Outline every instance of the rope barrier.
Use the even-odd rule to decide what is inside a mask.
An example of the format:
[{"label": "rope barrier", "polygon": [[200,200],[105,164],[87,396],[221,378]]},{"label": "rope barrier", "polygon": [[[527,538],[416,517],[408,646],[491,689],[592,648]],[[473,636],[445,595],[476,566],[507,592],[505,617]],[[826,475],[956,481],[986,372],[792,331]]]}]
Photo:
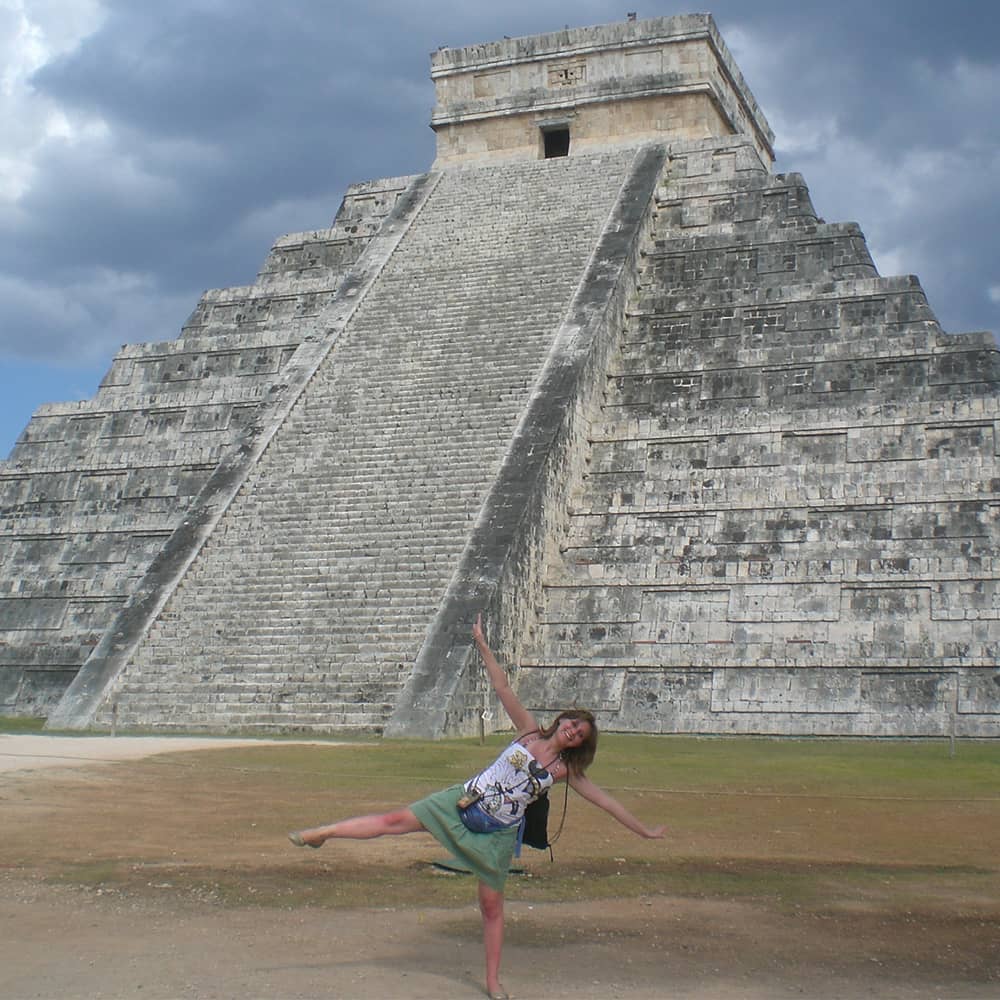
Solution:
[{"label": "rope barrier", "polygon": [[[842,801],[901,802],[927,803],[1000,803],[1000,797],[970,797],[966,798],[823,793],[780,791],[717,790],[707,789],[601,784],[614,792],[684,796],[727,797],[735,798],[804,799]],[[287,768],[240,767],[228,765],[207,765],[160,759],[175,753],[203,752],[199,750],[166,751],[140,758],[121,759],[44,754],[20,754],[0,751],[0,758],[60,760],[87,763],[115,764],[132,763],[141,760],[158,765],[191,770],[228,772],[246,774],[276,774],[287,773]],[[394,778],[417,782],[431,783],[442,780],[440,775],[416,775],[394,774]],[[296,774],[311,775],[330,775],[329,769],[317,770],[294,769]],[[341,781],[354,777],[360,780],[369,780],[369,776],[360,774],[337,774]]]}]

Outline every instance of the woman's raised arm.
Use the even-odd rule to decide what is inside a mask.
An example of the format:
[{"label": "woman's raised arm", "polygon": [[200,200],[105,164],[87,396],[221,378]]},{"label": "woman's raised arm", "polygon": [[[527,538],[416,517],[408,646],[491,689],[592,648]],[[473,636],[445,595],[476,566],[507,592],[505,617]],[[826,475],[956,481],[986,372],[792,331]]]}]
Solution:
[{"label": "woman's raised arm", "polygon": [[640,836],[649,839],[663,839],[666,828],[662,825],[649,828],[619,802],[585,776],[569,772],[567,780],[572,788],[585,799],[605,811],[620,823]]},{"label": "woman's raised arm", "polygon": [[539,728],[532,714],[523,706],[510,686],[506,671],[496,658],[486,641],[480,613],[477,617],[472,629],[473,639],[482,659],[491,684],[508,716],[519,734],[535,731]]}]

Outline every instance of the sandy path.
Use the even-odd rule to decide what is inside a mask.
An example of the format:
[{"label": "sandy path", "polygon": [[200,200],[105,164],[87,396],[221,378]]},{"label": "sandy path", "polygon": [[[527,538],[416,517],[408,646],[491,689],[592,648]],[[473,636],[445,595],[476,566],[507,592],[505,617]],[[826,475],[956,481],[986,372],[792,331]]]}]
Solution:
[{"label": "sandy path", "polygon": [[[291,745],[291,741],[282,741],[160,736],[61,736],[41,734],[0,734],[0,773],[92,766],[98,764],[140,759],[157,754],[270,743]],[[301,741],[308,744],[316,741]]]}]

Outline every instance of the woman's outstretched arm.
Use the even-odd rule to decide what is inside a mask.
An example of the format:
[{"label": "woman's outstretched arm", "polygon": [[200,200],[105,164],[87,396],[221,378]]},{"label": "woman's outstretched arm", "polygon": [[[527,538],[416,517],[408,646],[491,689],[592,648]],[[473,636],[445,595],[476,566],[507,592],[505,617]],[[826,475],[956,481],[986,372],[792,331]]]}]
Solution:
[{"label": "woman's outstretched arm", "polygon": [[662,825],[649,828],[619,802],[584,775],[574,775],[571,771],[568,777],[569,785],[585,799],[605,811],[620,823],[640,836],[649,839],[663,839],[666,828]]},{"label": "woman's outstretched arm", "polygon": [[491,684],[508,716],[519,734],[535,731],[539,728],[532,714],[523,706],[510,686],[506,671],[496,658],[486,641],[480,614],[477,618],[472,629],[473,639],[482,659]]}]

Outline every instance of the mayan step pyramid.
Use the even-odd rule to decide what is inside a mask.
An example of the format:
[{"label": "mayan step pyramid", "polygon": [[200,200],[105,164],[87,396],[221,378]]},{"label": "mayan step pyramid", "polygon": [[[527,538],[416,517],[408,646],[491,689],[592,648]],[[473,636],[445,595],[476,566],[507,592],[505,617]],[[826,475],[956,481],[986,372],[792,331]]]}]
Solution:
[{"label": "mayan step pyramid", "polygon": [[478,610],[532,709],[590,705],[605,728],[648,732],[1000,736],[1000,355],[991,334],[945,335],[915,278],[879,276],[858,225],[818,219],[801,176],[771,172],[773,135],[709,15],[688,15],[572,30],[433,53],[437,157],[429,173],[352,185],[331,227],[278,239],[254,284],[206,293],[176,341],[123,347],[93,400],[40,408],[0,470],[0,713],[47,716],[49,727],[281,732],[362,732],[437,737],[501,725],[468,640]]}]

